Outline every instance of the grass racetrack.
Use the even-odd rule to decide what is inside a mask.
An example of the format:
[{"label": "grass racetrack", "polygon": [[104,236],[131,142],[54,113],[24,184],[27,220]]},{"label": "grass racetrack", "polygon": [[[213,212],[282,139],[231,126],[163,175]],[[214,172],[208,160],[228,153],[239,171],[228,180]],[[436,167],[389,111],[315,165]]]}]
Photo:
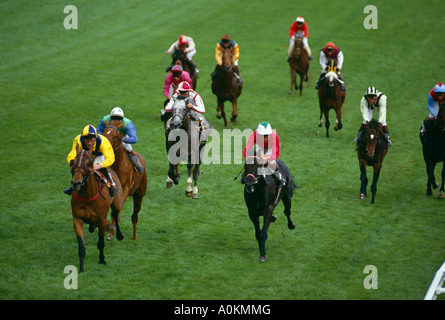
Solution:
[{"label": "grass racetrack", "polygon": [[[24,1],[0,2],[0,74],[0,110],[1,114],[0,185],[0,299],[119,299],[302,300],[311,299],[418,300],[423,298],[437,270],[445,259],[445,200],[426,196],[426,172],[418,134],[421,122],[427,115],[426,96],[435,83],[445,81],[443,26],[444,1],[376,1],[372,3],[378,10],[378,29],[364,29],[366,1],[222,1],[74,1],[78,11],[78,30],[66,30],[63,26],[65,1]],[[239,67],[244,81],[243,92],[238,101],[238,120],[227,129],[255,129],[259,122],[269,120],[282,142],[280,159],[287,164],[300,188],[294,193],[292,217],[297,229],[288,231],[282,203],[274,210],[278,220],[271,225],[266,245],[268,262],[258,263],[258,249],[243,197],[243,186],[235,178],[243,164],[202,164],[199,182],[200,199],[194,200],[184,197],[186,168],[182,166],[180,184],[168,190],[165,186],[168,165],[165,150],[163,125],[157,117],[164,101],[162,90],[169,56],[158,70],[165,50],[183,33],[192,36],[198,49],[194,59],[200,71],[197,89],[206,104],[206,117],[222,137],[224,126],[216,117],[216,100],[207,81],[215,66],[214,52],[216,43],[225,32],[240,45]],[[69,197],[61,192],[72,179],[66,160],[74,139],[86,124],[96,125],[114,106],[122,106],[126,116],[135,122],[139,142],[133,147],[147,159],[148,188],[139,217],[137,241],[131,241],[132,199],[126,201],[120,223],[126,238],[122,241],[107,241],[105,247],[106,265],[98,265],[97,234],[90,234],[85,226],[85,273],[78,276],[78,290],[64,289],[64,268],[68,265],[78,266],[77,243],[73,227]],[[360,171],[353,141],[362,120],[359,105],[366,88],[372,84],[388,96],[387,119],[393,144],[383,163],[375,204],[359,199]],[[324,128],[317,127],[319,113],[318,98],[314,86],[320,72],[319,51],[329,41],[333,41],[345,54],[343,73],[347,86],[347,97],[343,109],[343,130],[330,130],[331,137],[327,140]],[[304,83],[303,97],[288,94],[290,79],[286,53],[289,27],[298,15],[303,15],[309,26],[309,42],[314,58],[310,63],[310,81]],[[370,264],[378,269],[378,289],[366,289],[364,270]],[[440,179],[440,163],[436,169],[436,179]],[[226,103],[226,112],[231,113],[232,106]],[[331,111],[331,124],[336,119]]]}]

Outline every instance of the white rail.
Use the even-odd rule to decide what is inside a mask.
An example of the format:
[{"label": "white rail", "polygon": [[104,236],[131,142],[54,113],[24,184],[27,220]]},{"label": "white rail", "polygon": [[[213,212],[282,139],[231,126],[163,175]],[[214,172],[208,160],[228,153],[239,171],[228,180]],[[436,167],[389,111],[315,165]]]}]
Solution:
[{"label": "white rail", "polygon": [[445,294],[445,288],[442,287],[442,285],[445,280],[445,261],[436,273],[434,278],[424,298],[424,300],[436,300],[437,296],[440,294]]}]

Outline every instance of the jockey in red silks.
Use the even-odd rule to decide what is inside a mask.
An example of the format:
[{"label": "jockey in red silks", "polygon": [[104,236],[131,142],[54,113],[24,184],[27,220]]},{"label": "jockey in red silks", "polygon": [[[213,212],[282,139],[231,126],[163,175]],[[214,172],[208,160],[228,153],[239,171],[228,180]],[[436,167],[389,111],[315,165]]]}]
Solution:
[{"label": "jockey in red silks", "polygon": [[292,24],[289,29],[289,36],[290,40],[289,45],[287,61],[288,63],[290,60],[290,58],[296,38],[298,37],[303,39],[303,44],[304,48],[306,51],[310,61],[311,60],[312,60],[311,50],[308,44],[308,27],[303,17],[300,16],[295,19],[297,20],[292,23]]},{"label": "jockey in red silks", "polygon": [[[274,129],[273,131],[269,122],[261,122],[253,133],[249,137],[247,141],[246,146],[243,150],[243,155],[246,160],[247,152],[252,149],[255,149],[255,154],[260,157],[267,166],[264,167],[263,174],[267,175],[272,174],[278,184],[276,189],[279,189],[285,186],[285,181],[279,170],[279,166],[276,162],[280,155],[280,140],[278,135]],[[241,179],[241,183],[245,183],[244,174]]]},{"label": "jockey in red silks", "polygon": [[166,76],[163,89],[163,92],[164,96],[168,99],[164,102],[164,106],[169,102],[175,91],[174,87],[177,88],[180,83],[184,81],[188,82],[192,88],[192,81],[188,72],[183,70],[183,69],[180,65],[176,65],[174,66],[173,66],[170,73]]},{"label": "jockey in red silks", "polygon": [[322,71],[316,84],[315,89],[318,89],[321,82],[323,80],[326,73],[326,69],[328,66],[330,60],[334,60],[336,63],[337,69],[336,73],[342,82],[342,90],[345,91],[344,79],[340,71],[341,71],[343,64],[344,57],[342,51],[332,42],[328,42],[324,48],[320,52],[320,63]]}]

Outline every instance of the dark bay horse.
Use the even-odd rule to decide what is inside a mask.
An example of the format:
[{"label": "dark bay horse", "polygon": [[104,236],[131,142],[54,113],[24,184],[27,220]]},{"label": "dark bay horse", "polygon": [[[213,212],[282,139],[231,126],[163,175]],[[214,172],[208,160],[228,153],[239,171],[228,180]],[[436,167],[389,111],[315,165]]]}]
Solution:
[{"label": "dark bay horse", "polygon": [[[188,174],[186,191],[185,192],[186,196],[194,199],[198,199],[198,190],[197,183],[199,176],[199,170],[202,160],[201,155],[205,146],[205,142],[200,131],[198,121],[192,120],[184,99],[176,99],[173,104],[171,119],[167,122],[166,136],[166,140],[169,163],[168,177],[176,186],[179,182],[179,176],[175,170],[180,161],[187,161]],[[192,189],[192,172],[194,184]]]},{"label": "dark bay horse", "polygon": [[428,178],[427,183],[427,190],[426,194],[431,197],[432,193],[432,186],[435,190],[438,187],[438,183],[436,182],[434,172],[436,164],[443,161],[443,166],[441,175],[442,181],[439,194],[439,198],[444,199],[445,197],[444,191],[445,173],[445,105],[439,108],[438,114],[435,120],[427,121],[425,124],[427,130],[423,137],[420,137],[423,151],[423,156],[425,161],[427,174]]},{"label": "dark bay horse", "polygon": [[356,150],[358,155],[360,170],[361,173],[360,178],[361,182],[360,195],[360,199],[366,198],[368,180],[366,170],[367,166],[373,166],[374,171],[373,174],[373,180],[371,186],[372,198],[371,204],[375,203],[375,198],[377,190],[377,183],[384,158],[388,150],[386,140],[380,123],[373,118],[371,121],[366,123],[362,136],[363,137]]},{"label": "dark bay horse", "polygon": [[221,69],[212,82],[212,90],[213,94],[217,96],[217,118],[219,119],[222,117],[224,121],[224,124],[227,128],[227,121],[224,106],[224,101],[230,101],[233,107],[231,121],[234,122],[237,117],[237,98],[241,95],[243,86],[243,82],[239,82],[232,65],[233,59],[233,55],[231,49],[224,49],[222,56],[222,65]]},{"label": "dark bay horse", "polygon": [[[102,135],[106,137],[110,142],[113,148],[115,155],[115,161],[111,167],[117,174],[123,189],[122,195],[124,204],[128,196],[132,196],[133,200],[133,212],[131,218],[133,226],[133,240],[136,240],[136,228],[138,220],[138,213],[140,212],[143,199],[147,189],[147,184],[146,163],[144,158],[139,153],[135,152],[139,159],[139,162],[143,168],[143,172],[139,173],[134,167],[129,158],[129,154],[124,149],[122,142],[124,135],[119,131],[124,124],[120,121],[114,120],[109,123],[105,123],[106,127]],[[115,231],[111,229],[107,237],[107,240],[111,240]],[[114,225],[114,218],[112,222]]]},{"label": "dark bay horse", "polygon": [[[309,59],[307,52],[304,47],[302,38],[296,38],[293,48],[289,63],[290,68],[291,84],[290,89],[288,93],[291,94],[293,93],[293,89],[295,86],[295,90],[300,90],[300,97],[302,96],[303,84],[303,78],[307,83],[308,79]],[[298,88],[297,84],[296,79],[296,74],[300,74],[300,83]]]},{"label": "dark bay horse", "polygon": [[186,57],[186,53],[182,50],[181,49],[177,49],[172,55],[172,64],[175,65],[181,65],[183,68],[183,70],[188,72],[192,81],[193,90],[196,90],[197,86],[198,73],[194,72],[196,71],[191,61]]},{"label": "dark bay horse", "polygon": [[330,125],[329,118],[329,113],[330,109],[334,109],[336,113],[336,124],[334,128],[336,131],[342,129],[343,126],[341,120],[342,113],[341,108],[345,100],[346,92],[341,89],[340,79],[335,71],[328,71],[325,76],[322,82],[319,86],[318,92],[320,111],[320,118],[318,124],[319,127],[321,127],[323,123],[323,113],[325,117],[326,136],[329,137],[329,129]]},{"label": "dark bay horse", "polygon": [[[115,196],[111,198],[108,188],[105,183],[93,170],[93,160],[90,153],[84,150],[79,150],[77,146],[77,155],[75,159],[70,162],[71,171],[73,176],[71,182],[74,191],[71,198],[71,202],[74,230],[76,234],[78,242],[78,253],[80,260],[80,272],[84,272],[84,259],[86,252],[84,242],[83,224],[86,223],[90,224],[89,232],[93,232],[95,227],[98,227],[98,232],[99,240],[97,244],[99,251],[99,264],[106,264],[104,254],[104,236],[110,225],[107,219],[107,214],[110,207],[112,211],[112,215],[116,221],[123,207],[122,187],[118,178],[115,172],[110,170],[117,189]],[[116,222],[117,239],[122,240],[124,236],[121,232],[119,224]]]},{"label": "dark bay horse", "polygon": [[[244,196],[250,219],[254,225],[256,238],[258,243],[260,254],[259,261],[266,262],[265,254],[266,255],[265,243],[267,239],[270,223],[277,219],[272,214],[275,208],[281,199],[284,205],[284,213],[287,218],[288,229],[295,229],[295,225],[290,218],[291,212],[291,200],[295,186],[290,172],[287,166],[279,160],[276,161],[282,174],[286,181],[286,185],[281,190],[280,195],[277,195],[276,181],[272,176],[261,173],[261,170],[264,169],[265,164],[262,159],[251,152],[248,152],[245,165],[245,179]],[[260,228],[259,216],[263,216],[263,227]]]}]

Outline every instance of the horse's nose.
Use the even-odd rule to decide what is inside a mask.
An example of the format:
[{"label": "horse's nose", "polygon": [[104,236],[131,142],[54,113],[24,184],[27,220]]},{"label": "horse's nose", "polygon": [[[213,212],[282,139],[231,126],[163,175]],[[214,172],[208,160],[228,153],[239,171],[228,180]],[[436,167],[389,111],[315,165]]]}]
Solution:
[{"label": "horse's nose", "polygon": [[251,194],[252,193],[254,192],[254,185],[252,184],[246,184],[246,191]]}]

